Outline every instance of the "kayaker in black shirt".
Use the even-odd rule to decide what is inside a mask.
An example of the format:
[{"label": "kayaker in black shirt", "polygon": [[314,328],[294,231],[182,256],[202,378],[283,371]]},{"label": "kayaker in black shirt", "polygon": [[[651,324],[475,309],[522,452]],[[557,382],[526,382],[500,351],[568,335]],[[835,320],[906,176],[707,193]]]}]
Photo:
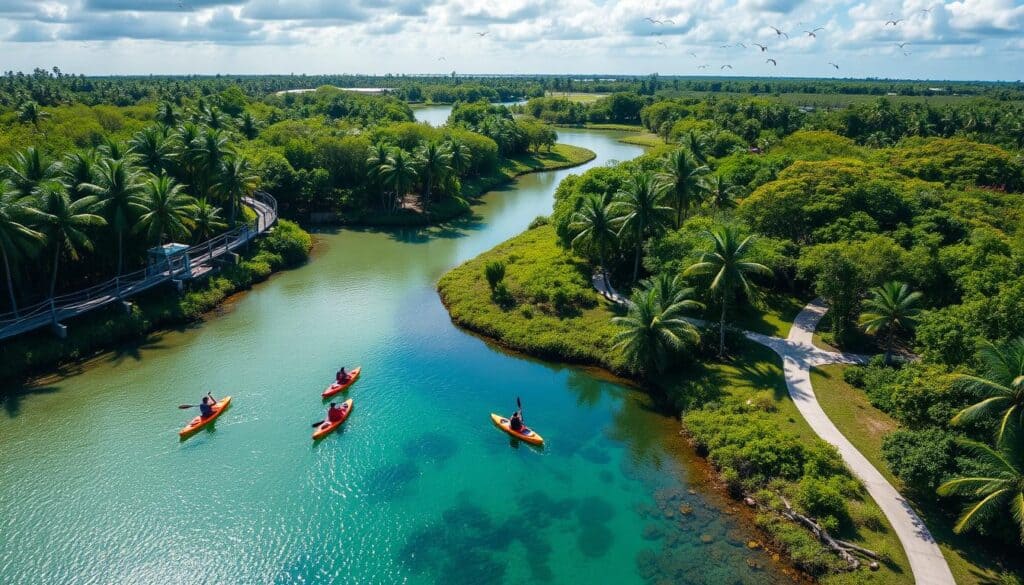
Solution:
[{"label": "kayaker in black shirt", "polygon": [[511,430],[518,432],[522,431],[524,427],[522,417],[521,410],[517,410],[510,418],[510,426]]},{"label": "kayaker in black shirt", "polygon": [[339,384],[343,384],[348,381],[350,375],[345,371],[345,367],[341,367],[341,368],[336,374],[336,382]]}]

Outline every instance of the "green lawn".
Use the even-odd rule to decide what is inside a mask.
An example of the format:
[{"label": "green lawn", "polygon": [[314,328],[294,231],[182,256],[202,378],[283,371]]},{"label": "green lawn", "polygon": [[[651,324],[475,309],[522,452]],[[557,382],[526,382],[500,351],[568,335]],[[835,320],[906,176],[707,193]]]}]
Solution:
[{"label": "green lawn", "polygon": [[646,129],[642,125],[638,124],[601,123],[587,123],[583,126],[588,129],[597,130],[623,131],[630,132],[646,132]]},{"label": "green lawn", "polygon": [[730,313],[727,318],[734,327],[763,334],[784,338],[788,336],[793,321],[806,304],[803,300],[792,296],[770,292],[763,301],[763,306],[758,308],[748,305],[741,306]]},{"label": "green lawn", "polygon": [[545,96],[565,99],[576,102],[588,104],[595,102],[604,97],[605,97],[609,94],[599,93],[571,92],[548,91]]},{"label": "green lawn", "polygon": [[652,133],[643,133],[641,134],[631,135],[620,138],[619,141],[625,143],[638,145],[646,147],[655,147],[662,146],[666,143],[656,134]]},{"label": "green lawn", "polygon": [[[863,392],[843,381],[842,370],[850,366],[832,365],[813,369],[811,379],[816,396],[823,409],[837,427],[853,444],[893,485],[902,490],[901,483],[891,473],[882,456],[881,450],[884,436],[899,427],[898,423],[888,415],[872,406]],[[958,584],[980,585],[990,583],[998,583],[999,568],[987,550],[968,535],[958,535],[952,532],[950,519],[933,505],[922,505],[912,501],[916,511],[920,514],[938,542]],[[1019,575],[1024,567],[1018,566],[1016,570]]]}]

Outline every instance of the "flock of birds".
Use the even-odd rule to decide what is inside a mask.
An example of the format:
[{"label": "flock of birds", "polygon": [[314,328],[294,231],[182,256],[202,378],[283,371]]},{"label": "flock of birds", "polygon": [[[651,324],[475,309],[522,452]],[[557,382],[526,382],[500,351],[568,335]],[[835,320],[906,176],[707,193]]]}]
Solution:
[{"label": "flock of birds", "polygon": [[[807,29],[801,29],[803,35],[811,39],[817,39],[819,33],[827,31],[826,26],[817,26]],[[890,13],[888,19],[884,22],[883,27],[898,27],[907,20]],[[652,25],[675,25],[674,20],[664,18],[646,17],[643,19]],[[783,29],[773,26],[768,26],[774,33],[776,39],[791,39],[790,34]],[[894,44],[906,57],[913,54],[905,48],[911,44],[907,41],[900,41]],[[721,45],[718,49],[726,49],[735,48],[748,49],[747,43],[739,42]],[[751,46],[755,47],[762,53],[769,51],[769,45],[751,41]],[[773,57],[767,57],[764,63],[777,67],[779,62]],[[721,64],[719,70],[733,70],[732,64]],[[930,14],[934,7],[929,7],[918,10],[924,14]],[[829,60],[828,65],[838,71],[841,67],[836,63]],[[711,66],[707,64],[697,65],[697,70],[706,70]],[[687,54],[695,59],[699,58],[698,53],[688,50]],[[660,39],[655,44],[667,49],[668,45]],[[797,26],[802,26],[806,23],[800,22]],[[660,36],[660,32],[651,34]]]}]

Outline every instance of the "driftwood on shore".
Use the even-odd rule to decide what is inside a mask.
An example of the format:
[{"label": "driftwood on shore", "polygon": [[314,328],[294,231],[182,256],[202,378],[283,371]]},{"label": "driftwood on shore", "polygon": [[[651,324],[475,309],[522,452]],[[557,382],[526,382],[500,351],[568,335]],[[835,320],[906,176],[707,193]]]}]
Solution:
[{"label": "driftwood on shore", "polygon": [[[786,518],[804,525],[822,542],[831,549],[848,564],[849,570],[857,570],[861,564],[860,560],[853,554],[855,552],[877,561],[881,556],[877,553],[851,543],[833,538],[828,531],[812,519],[795,511],[786,498],[780,495],[781,500],[785,506],[785,510],[779,512]],[[877,563],[872,563],[871,569],[877,569]]]}]

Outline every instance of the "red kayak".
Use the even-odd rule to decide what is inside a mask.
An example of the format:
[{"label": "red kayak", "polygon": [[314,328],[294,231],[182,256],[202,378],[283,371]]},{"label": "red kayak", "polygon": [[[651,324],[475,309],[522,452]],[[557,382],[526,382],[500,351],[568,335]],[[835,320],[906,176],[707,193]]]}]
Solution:
[{"label": "red kayak", "polygon": [[322,398],[327,398],[346,390],[359,378],[361,371],[361,366],[353,369],[349,374],[348,380],[343,385],[336,382],[332,384],[321,394]]},{"label": "red kayak", "polygon": [[325,420],[322,424],[317,427],[312,436],[313,440],[317,440],[321,439],[335,430],[346,420],[351,412],[353,403],[353,399],[347,399],[341,406],[343,413],[341,418],[337,421],[332,423]]}]

